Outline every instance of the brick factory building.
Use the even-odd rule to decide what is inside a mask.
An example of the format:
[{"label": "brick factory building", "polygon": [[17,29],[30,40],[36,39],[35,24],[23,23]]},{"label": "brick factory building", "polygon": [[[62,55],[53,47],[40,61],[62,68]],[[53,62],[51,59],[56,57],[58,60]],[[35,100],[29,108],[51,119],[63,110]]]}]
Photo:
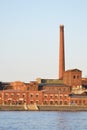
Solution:
[{"label": "brick factory building", "polygon": [[59,57],[59,74],[58,79],[43,79],[39,78],[35,81],[31,81],[30,83],[26,83],[18,81],[14,82],[0,82],[0,105],[27,105],[27,106],[35,104],[38,105],[87,105],[87,78],[82,78],[82,71],[78,69],[66,70],[65,69],[65,62],[64,43],[64,26],[62,25],[60,25],[60,38]]}]

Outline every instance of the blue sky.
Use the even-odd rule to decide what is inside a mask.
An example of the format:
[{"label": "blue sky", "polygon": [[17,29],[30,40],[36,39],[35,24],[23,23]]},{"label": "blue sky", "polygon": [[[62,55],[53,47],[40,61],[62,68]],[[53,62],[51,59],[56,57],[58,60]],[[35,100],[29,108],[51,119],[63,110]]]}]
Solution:
[{"label": "blue sky", "polygon": [[72,69],[77,68],[83,71],[83,77],[87,76],[87,63],[86,59],[87,51],[87,0],[66,0],[68,1],[62,0],[0,0],[0,80],[3,81],[15,81],[19,80],[21,81],[28,82],[34,80],[38,77],[45,78],[58,78],[58,68],[59,60],[58,62],[59,56],[58,58],[59,52],[59,25],[62,24],[64,25],[65,35],[65,50],[66,70],[68,69]]}]

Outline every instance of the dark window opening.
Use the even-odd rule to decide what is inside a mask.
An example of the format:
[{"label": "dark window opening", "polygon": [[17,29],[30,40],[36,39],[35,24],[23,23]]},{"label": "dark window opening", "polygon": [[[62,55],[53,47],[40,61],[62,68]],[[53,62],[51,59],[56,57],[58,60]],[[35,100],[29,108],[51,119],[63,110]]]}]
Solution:
[{"label": "dark window opening", "polygon": [[75,75],[74,74],[73,79],[75,79]]}]

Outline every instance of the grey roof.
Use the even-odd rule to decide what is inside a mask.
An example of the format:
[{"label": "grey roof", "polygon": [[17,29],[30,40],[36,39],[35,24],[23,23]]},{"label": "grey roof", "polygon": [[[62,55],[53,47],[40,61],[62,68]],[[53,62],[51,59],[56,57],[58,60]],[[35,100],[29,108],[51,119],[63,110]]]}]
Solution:
[{"label": "grey roof", "polygon": [[43,83],[39,84],[39,87],[46,86],[50,87],[48,86],[53,87],[53,86],[60,87],[70,87],[68,85],[62,84],[52,84]]},{"label": "grey roof", "polygon": [[72,98],[87,98],[87,95],[83,94],[74,94],[69,96]]}]

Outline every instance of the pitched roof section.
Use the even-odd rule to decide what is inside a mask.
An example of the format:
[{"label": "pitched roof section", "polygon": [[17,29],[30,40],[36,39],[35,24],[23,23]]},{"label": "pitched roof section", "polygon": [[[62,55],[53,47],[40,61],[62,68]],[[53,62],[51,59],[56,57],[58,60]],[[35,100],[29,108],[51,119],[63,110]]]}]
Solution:
[{"label": "pitched roof section", "polygon": [[83,72],[81,70],[77,69],[71,69],[69,70],[64,71],[67,72],[73,72],[74,71],[79,72]]}]

